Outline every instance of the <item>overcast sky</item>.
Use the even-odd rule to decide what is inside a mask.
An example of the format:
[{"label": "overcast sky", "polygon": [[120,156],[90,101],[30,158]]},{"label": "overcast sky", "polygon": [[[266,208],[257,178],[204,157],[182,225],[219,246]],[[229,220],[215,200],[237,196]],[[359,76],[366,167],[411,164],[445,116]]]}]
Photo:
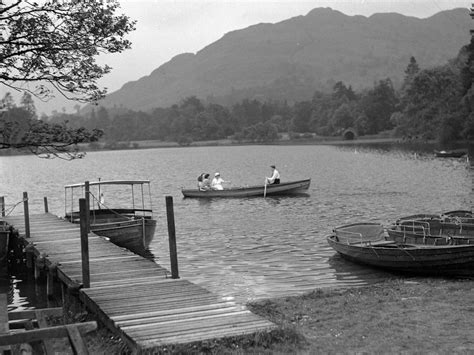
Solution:
[{"label": "overcast sky", "polygon": [[[128,81],[133,81],[150,74],[152,71],[179,54],[187,52],[195,53],[208,45],[221,38],[225,33],[259,23],[275,23],[300,15],[306,15],[310,10],[320,7],[329,7],[348,15],[358,15],[369,16],[375,13],[383,13],[394,12],[410,16],[425,18],[444,10],[462,7],[469,8],[472,2],[456,0],[291,0],[132,0],[119,0],[121,7],[120,11],[137,21],[136,30],[128,36],[132,43],[132,49],[119,54],[110,55],[102,59],[113,68],[111,73],[101,79],[100,84],[112,92],[117,90]],[[52,107],[52,101],[47,105],[37,103],[38,112],[49,112]],[[69,110],[75,105],[56,102],[56,110],[60,111],[63,106]],[[2,98],[7,89],[0,86],[0,94]]]}]

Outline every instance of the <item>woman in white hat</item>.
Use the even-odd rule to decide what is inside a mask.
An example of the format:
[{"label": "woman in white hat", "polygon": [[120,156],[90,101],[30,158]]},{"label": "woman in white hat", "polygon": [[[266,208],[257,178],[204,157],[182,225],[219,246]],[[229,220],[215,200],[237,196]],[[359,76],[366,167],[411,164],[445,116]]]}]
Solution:
[{"label": "woman in white hat", "polygon": [[219,172],[216,172],[211,184],[211,188],[214,190],[222,190],[224,189],[222,185],[222,183],[229,182],[231,181],[226,181],[222,179]]}]

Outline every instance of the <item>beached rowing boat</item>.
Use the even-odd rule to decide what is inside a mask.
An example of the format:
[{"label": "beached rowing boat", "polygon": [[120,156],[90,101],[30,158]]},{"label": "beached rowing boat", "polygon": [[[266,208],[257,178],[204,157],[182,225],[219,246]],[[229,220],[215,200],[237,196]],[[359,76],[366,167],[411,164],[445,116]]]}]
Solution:
[{"label": "beached rowing boat", "polygon": [[395,271],[415,274],[444,275],[474,275],[474,245],[432,245],[399,243],[393,240],[384,233],[382,225],[362,223],[335,228],[332,234],[327,237],[328,244],[343,257],[354,262],[371,266]]},{"label": "beached rowing boat", "polygon": [[258,186],[242,187],[230,188],[222,190],[215,190],[201,191],[197,189],[182,189],[183,197],[204,198],[227,198],[246,197],[284,195],[302,192],[308,189],[310,185],[311,179],[288,182],[283,182],[279,184],[260,185]]}]

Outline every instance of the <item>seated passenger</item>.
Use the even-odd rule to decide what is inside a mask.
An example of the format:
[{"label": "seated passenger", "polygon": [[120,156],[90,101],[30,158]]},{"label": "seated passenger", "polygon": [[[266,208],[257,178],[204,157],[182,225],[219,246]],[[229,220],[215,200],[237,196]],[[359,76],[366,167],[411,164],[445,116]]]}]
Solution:
[{"label": "seated passenger", "polygon": [[212,181],[211,186],[213,190],[223,190],[224,188],[222,185],[222,183],[229,182],[222,179],[222,176],[221,178],[220,173],[216,172],[215,175],[214,179]]},{"label": "seated passenger", "polygon": [[206,191],[211,190],[211,182],[209,178],[209,174],[205,173],[207,174],[204,174],[202,183],[201,184],[200,191]]}]

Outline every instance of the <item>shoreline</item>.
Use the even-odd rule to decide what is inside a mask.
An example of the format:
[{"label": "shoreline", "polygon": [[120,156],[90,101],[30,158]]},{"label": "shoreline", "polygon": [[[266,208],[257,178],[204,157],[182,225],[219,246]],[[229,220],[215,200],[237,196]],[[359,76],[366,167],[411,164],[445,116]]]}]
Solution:
[{"label": "shoreline", "polygon": [[[277,146],[296,145],[336,145],[391,144],[422,145],[431,146],[436,144],[436,142],[415,141],[408,141],[404,142],[397,138],[376,137],[353,139],[355,140],[333,139],[329,137],[326,139],[321,138],[313,139],[303,139],[281,140],[267,143],[255,142],[234,142],[230,140],[205,141],[195,142],[188,145],[181,145],[175,142],[155,141],[140,141],[118,142],[113,146],[109,146],[105,143],[98,143],[100,147],[96,145],[91,146],[89,142],[78,145],[79,151],[87,153],[89,152],[108,151],[133,150],[165,148],[185,148],[202,147],[225,146],[269,146],[273,145]],[[34,155],[28,150],[20,150],[9,148],[11,149],[0,150],[0,156]]]},{"label": "shoreline", "polygon": [[[224,140],[206,141],[193,142],[188,145],[181,145],[175,142],[151,140],[122,142],[117,142],[111,146],[107,146],[107,143],[89,143],[78,144],[79,152],[89,153],[90,152],[110,151],[131,150],[154,149],[161,148],[184,148],[226,146],[278,146],[331,145],[345,146],[356,145],[376,145],[378,144],[387,145],[391,144],[409,147],[424,147],[432,152],[441,146],[437,141],[411,140],[404,141],[400,138],[369,136],[366,136],[351,140],[345,140],[340,138],[328,137],[308,138],[281,140],[266,143],[258,142],[235,142],[228,139]],[[11,149],[0,150],[0,157],[5,156],[32,155],[34,154],[27,150]],[[461,141],[457,142],[451,142],[449,145],[456,148],[462,147],[466,147],[472,143],[468,141]]]}]

